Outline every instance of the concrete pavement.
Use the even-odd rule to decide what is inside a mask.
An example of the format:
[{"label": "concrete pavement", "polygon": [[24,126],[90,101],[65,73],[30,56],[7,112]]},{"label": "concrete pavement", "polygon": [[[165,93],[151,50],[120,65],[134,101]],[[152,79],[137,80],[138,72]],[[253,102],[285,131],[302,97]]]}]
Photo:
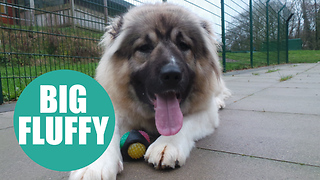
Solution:
[{"label": "concrete pavement", "polygon": [[[123,180],[176,179],[190,180],[209,179],[292,179],[316,180],[320,178],[320,63],[316,64],[308,64],[284,65],[227,73],[224,78],[228,87],[233,91],[233,96],[227,100],[227,107],[220,111],[221,126],[211,135],[197,142],[185,166],[174,170],[159,171],[155,170],[145,162],[126,162],[124,166],[125,170],[117,178]],[[23,179],[67,179],[68,173],[48,170],[36,164],[26,156],[17,143],[12,125],[13,111],[0,113],[0,180]],[[283,82],[279,81],[282,76],[293,75],[291,79]],[[278,70],[274,72],[266,73],[269,69]],[[0,105],[0,111],[4,108]]]}]

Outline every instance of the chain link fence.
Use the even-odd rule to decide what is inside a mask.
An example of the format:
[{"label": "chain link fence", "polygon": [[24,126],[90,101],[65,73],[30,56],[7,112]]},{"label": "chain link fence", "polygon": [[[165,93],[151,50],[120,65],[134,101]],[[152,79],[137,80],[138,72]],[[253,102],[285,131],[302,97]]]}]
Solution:
[{"label": "chain link fence", "polygon": [[[85,73],[93,77],[102,51],[98,45],[100,39],[104,32],[104,28],[112,17],[125,13],[129,8],[146,3],[161,3],[166,0],[151,1],[141,0],[0,0],[1,13],[0,26],[0,104],[4,101],[16,100],[27,85],[35,78],[47,72],[60,69],[70,69]],[[292,14],[279,0],[251,0],[247,1],[221,0],[214,1],[210,0],[167,0],[167,2],[179,4],[189,9],[210,22],[216,32],[216,39],[221,45],[219,53],[225,71],[263,66],[288,62],[288,24]]]},{"label": "chain link fence", "polygon": [[241,0],[236,2],[232,0],[230,0],[224,4],[225,10],[224,14],[225,14],[224,20],[226,25],[223,27],[225,32],[225,41],[223,40],[225,47],[224,51],[222,52],[224,57],[224,70],[231,70],[244,69],[262,66],[268,66],[273,64],[288,63],[288,32],[287,30],[289,21],[292,15],[287,7],[279,1],[275,1],[265,0],[266,1],[256,0],[245,1]]}]

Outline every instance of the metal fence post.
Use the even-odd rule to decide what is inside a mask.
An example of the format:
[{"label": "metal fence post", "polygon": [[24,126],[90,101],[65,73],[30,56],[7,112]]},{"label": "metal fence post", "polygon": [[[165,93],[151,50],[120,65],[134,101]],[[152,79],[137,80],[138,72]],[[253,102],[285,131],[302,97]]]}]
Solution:
[{"label": "metal fence post", "polygon": [[0,106],[3,102],[3,95],[2,88],[1,75],[1,71],[0,74]]},{"label": "metal fence post", "polygon": [[291,15],[290,13],[290,15],[286,21],[286,63],[290,62],[289,61],[289,57],[288,53],[289,49],[289,41],[288,43],[289,36],[288,38],[289,34],[289,29],[288,31],[289,27],[289,22],[292,17],[294,14],[293,12]]},{"label": "metal fence post", "polygon": [[104,9],[105,21],[106,25],[108,22],[108,4],[107,0],[104,0]]},{"label": "metal fence post", "polygon": [[280,13],[284,8],[286,5],[284,5],[278,12],[277,16],[278,15],[277,19],[278,17],[278,28],[277,43],[277,54],[278,52],[277,56],[278,64],[280,64]]},{"label": "metal fence post", "polygon": [[288,58],[289,60],[288,55],[289,57],[288,53],[289,49],[288,44],[289,46],[288,37],[288,32],[289,34],[288,30],[289,26],[288,28],[288,21],[286,21],[286,62],[287,64],[289,62]]},{"label": "metal fence post", "polygon": [[269,17],[268,8],[270,0],[267,0],[266,5],[266,44],[267,48],[266,46],[267,54],[267,66],[271,65],[270,64],[269,59]]},{"label": "metal fence post", "polygon": [[251,68],[253,68],[253,26],[252,17],[253,19],[252,12],[252,0],[250,0],[249,2],[249,6],[250,10],[249,12],[250,14],[250,18],[249,16],[250,20],[250,60]]},{"label": "metal fence post", "polygon": [[75,7],[74,0],[70,0],[70,7],[71,15],[71,19],[70,23],[71,21],[71,25],[74,29],[75,27],[75,23],[76,25],[75,18]]},{"label": "metal fence post", "polygon": [[34,10],[35,6],[34,0],[30,0],[30,17],[31,23],[30,24],[31,26],[35,26],[35,14]]},{"label": "metal fence post", "polygon": [[225,43],[226,45],[225,32],[225,20],[224,13],[225,15],[224,10],[224,0],[221,0],[221,24],[222,30],[221,28],[222,34],[222,54],[223,68],[223,72],[226,72],[226,50]]}]

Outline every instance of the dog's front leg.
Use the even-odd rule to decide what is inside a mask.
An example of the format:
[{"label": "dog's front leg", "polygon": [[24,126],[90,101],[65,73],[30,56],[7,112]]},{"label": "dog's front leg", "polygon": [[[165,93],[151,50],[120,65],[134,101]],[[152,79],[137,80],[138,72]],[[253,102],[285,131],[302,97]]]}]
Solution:
[{"label": "dog's front leg", "polygon": [[118,173],[120,173],[123,169],[122,157],[121,156],[119,144],[120,138],[119,130],[116,125],[113,137],[106,151],[94,162],[86,167],[83,168],[75,171],[72,171],[70,175],[69,180],[98,180],[102,179],[107,180],[115,180]]},{"label": "dog's front leg", "polygon": [[184,117],[184,121],[182,129],[175,135],[171,136],[160,136],[154,143],[150,145],[146,153],[145,158],[148,163],[153,164],[156,169],[161,169],[169,167],[173,168],[184,165],[188,156],[196,141],[212,133],[215,127],[219,125],[218,109],[215,101],[213,101],[211,105],[209,110],[201,112]]}]

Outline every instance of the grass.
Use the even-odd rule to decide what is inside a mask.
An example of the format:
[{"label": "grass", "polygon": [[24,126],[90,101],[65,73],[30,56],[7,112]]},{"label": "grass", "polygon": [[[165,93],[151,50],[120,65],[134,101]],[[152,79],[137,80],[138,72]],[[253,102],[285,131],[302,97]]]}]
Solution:
[{"label": "grass", "polygon": [[38,64],[37,65],[13,66],[0,66],[1,77],[5,77],[1,79],[2,83],[2,87],[3,97],[4,101],[17,100],[17,99],[25,88],[32,80],[41,75],[47,72],[55,70],[64,69],[68,69],[78,71],[92,76],[94,75],[97,64],[96,62],[83,62],[85,61],[71,62],[65,61],[65,62],[46,64],[42,61],[42,65]]},{"label": "grass", "polygon": [[270,73],[279,71],[281,69],[270,69],[265,73]]},{"label": "grass", "polygon": [[292,78],[294,76],[290,75],[286,75],[288,76],[281,76],[280,80],[279,81],[281,82],[286,81]]},{"label": "grass", "polygon": [[[226,58],[233,61],[231,61],[231,62],[227,60],[226,70],[229,71],[245,69],[250,69],[251,67],[250,57],[250,53],[233,53],[229,52],[227,53],[226,54]],[[265,56],[266,57],[264,52],[255,52],[253,56],[254,60],[253,67],[258,67],[265,66],[267,65]],[[220,53],[219,55],[221,55]]]},{"label": "grass", "polygon": [[289,51],[289,62],[292,63],[316,63],[320,61],[320,50],[296,50],[294,51]]},{"label": "grass", "polygon": [[1,24],[0,35],[1,39],[0,62],[1,82],[4,101],[16,100],[27,85],[35,78],[47,72],[60,69],[67,69],[79,71],[89,75],[93,76],[101,53],[101,48],[97,45],[103,33],[86,29],[66,27],[48,27],[11,25]]},{"label": "grass", "polygon": [[[234,53],[232,52],[227,52],[226,55],[227,62],[226,65],[226,70],[229,71],[245,69],[251,69],[250,54],[249,52]],[[293,51],[289,51],[289,63],[316,63],[320,61],[320,50],[295,50]],[[267,66],[267,53],[265,52],[254,52],[253,55],[253,68]],[[270,65],[274,65],[278,64],[277,57],[278,56],[277,51],[273,51],[269,53],[269,63]],[[284,64],[285,62],[285,55],[283,51],[280,54],[280,64]],[[218,56],[222,56],[221,52]]]}]

